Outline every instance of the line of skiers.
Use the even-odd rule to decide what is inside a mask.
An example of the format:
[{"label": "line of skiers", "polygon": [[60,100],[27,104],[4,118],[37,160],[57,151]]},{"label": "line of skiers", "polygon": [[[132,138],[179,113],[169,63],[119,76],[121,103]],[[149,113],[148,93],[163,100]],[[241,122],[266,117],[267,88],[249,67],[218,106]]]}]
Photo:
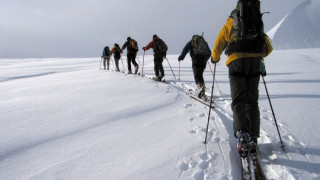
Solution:
[{"label": "line of skiers", "polygon": [[[137,53],[139,49],[138,50],[138,45],[137,41],[136,41],[130,37],[128,37],[126,42],[123,45],[121,49],[117,43],[114,44],[114,46],[110,52],[110,50],[108,46],[104,47],[102,55],[104,69],[105,69],[109,70],[110,64],[110,58],[113,53],[114,57],[116,68],[115,66],[116,71],[120,71],[119,64],[119,60],[121,57],[122,52],[123,54],[123,50],[127,49],[127,62],[128,74],[132,74],[131,62],[134,65],[135,71],[134,73],[137,74],[139,67],[138,63],[136,61]],[[156,80],[160,80],[165,76],[164,71],[162,63],[163,63],[163,59],[167,56],[166,55],[168,48],[164,41],[161,39],[156,35],[154,35],[152,40],[147,46],[142,48],[144,51],[148,50],[152,48],[154,52],[154,72],[155,70]]]},{"label": "line of skiers", "polygon": [[[259,93],[258,88],[260,79],[260,75],[266,76],[264,67],[263,58],[269,55],[273,49],[269,39],[264,33],[263,26],[262,15],[260,11],[260,0],[239,0],[236,7],[231,13],[227,20],[226,24],[222,28],[215,42],[212,52],[209,48],[207,43],[201,35],[194,35],[191,40],[187,42],[180,55],[177,61],[183,61],[187,53],[190,53],[195,81],[198,87],[198,96],[201,98],[205,93],[205,84],[203,74],[207,63],[210,58],[212,63],[218,63],[224,50],[228,57],[226,64],[229,70],[229,77],[232,101],[232,106],[234,125],[234,136],[238,139],[237,147],[241,156],[245,157],[249,154],[255,154],[256,150],[257,140],[260,136],[260,115],[258,103]],[[142,48],[145,51],[153,47],[154,55],[154,69],[157,80],[161,80],[165,74],[162,64],[168,49],[167,45],[155,34],[152,41],[146,46]],[[109,55],[104,53],[103,58],[107,60],[109,66],[110,55],[113,53],[117,65],[123,49],[127,48],[128,67],[128,72],[131,73],[131,62],[134,64],[136,73],[139,67],[135,61],[136,54],[138,50],[137,46],[136,47],[129,36],[127,41],[121,49],[115,44]],[[115,69],[119,70],[118,64]]]}]

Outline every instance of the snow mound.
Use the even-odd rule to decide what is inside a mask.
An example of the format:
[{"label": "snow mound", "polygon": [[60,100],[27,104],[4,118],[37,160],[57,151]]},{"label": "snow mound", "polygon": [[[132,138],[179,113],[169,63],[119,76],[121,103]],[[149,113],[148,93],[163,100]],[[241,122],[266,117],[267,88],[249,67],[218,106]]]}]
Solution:
[{"label": "snow mound", "polygon": [[320,14],[320,1],[316,0],[306,0],[299,5],[273,28],[267,33],[273,42],[272,42],[274,49],[296,49],[311,48],[315,48],[320,47],[320,18],[319,20]]}]

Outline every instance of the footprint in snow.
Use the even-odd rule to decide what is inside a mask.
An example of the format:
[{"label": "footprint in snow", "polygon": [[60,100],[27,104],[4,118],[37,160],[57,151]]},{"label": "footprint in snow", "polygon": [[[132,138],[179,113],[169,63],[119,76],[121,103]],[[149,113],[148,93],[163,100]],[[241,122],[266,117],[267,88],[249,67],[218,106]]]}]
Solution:
[{"label": "footprint in snow", "polygon": [[185,171],[189,169],[189,165],[184,162],[180,162],[179,167],[181,171]]},{"label": "footprint in snow", "polygon": [[196,153],[194,159],[196,159],[197,160],[196,165],[193,169],[194,169],[193,175],[192,175],[195,180],[201,180],[205,179],[205,178],[210,176],[210,167],[212,167],[212,163],[214,162],[214,154],[205,152],[201,152],[203,153]]},{"label": "footprint in snow", "polygon": [[201,129],[203,128],[197,127],[195,127],[187,131],[191,134],[194,134],[204,130]]},{"label": "footprint in snow", "polygon": [[203,180],[204,178],[204,172],[202,171],[197,171],[199,172],[195,172],[193,175],[194,179],[197,180]]},{"label": "footprint in snow", "polygon": [[201,118],[206,116],[206,114],[204,113],[200,113],[202,114],[199,114],[200,119]]},{"label": "footprint in snow", "polygon": [[184,104],[184,108],[187,108],[192,107],[192,104]]},{"label": "footprint in snow", "polygon": [[166,90],[167,88],[166,93],[171,93],[172,89],[172,87],[171,86],[167,86]]}]

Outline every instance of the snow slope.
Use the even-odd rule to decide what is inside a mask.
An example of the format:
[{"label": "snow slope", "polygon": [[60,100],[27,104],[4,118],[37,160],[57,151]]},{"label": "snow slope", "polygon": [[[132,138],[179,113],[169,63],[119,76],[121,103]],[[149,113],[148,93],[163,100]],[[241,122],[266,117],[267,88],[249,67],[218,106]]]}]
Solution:
[{"label": "snow slope", "polygon": [[320,0],[306,0],[299,5],[283,19],[273,28],[267,33],[273,41],[273,47],[276,49],[292,49],[315,48],[319,48],[320,46]]},{"label": "snow slope", "polygon": [[[64,59],[0,59],[0,115],[0,179],[148,179],[240,179],[240,163],[236,147],[236,141],[232,134],[232,120],[231,103],[227,68],[223,63],[217,64],[216,81],[214,88],[215,108],[211,113],[207,146],[203,145],[208,117],[208,108],[187,96],[188,87],[195,88],[190,58],[186,58],[181,64],[181,82],[175,81],[170,69],[165,61],[164,64],[169,84],[159,83],[146,78],[110,71],[98,70],[100,58]],[[268,178],[273,179],[320,179],[320,140],[317,128],[320,126],[319,117],[320,80],[319,63],[320,53],[319,49],[298,50],[274,51],[266,60],[268,75],[266,79],[282,137],[286,147],[286,153],[281,151],[278,136],[263,84],[260,86],[261,134],[259,141],[263,168]],[[144,72],[153,75],[153,56],[145,56]],[[178,68],[177,55],[168,55],[170,63],[178,79]],[[213,79],[208,66],[204,76],[210,93]],[[138,61],[143,62],[141,55]],[[223,56],[221,62],[227,59]]]}]

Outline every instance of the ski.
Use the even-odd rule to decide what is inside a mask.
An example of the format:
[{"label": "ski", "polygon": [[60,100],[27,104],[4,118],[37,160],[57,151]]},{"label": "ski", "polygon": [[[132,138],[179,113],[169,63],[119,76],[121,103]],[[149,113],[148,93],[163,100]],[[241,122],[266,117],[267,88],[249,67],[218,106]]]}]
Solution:
[{"label": "ski", "polygon": [[[200,98],[194,94],[193,90],[191,89],[189,89],[189,96],[195,100],[207,106],[208,107],[210,107],[210,102],[206,95],[204,95],[204,98]],[[211,108],[215,108],[216,107],[211,104]]]},{"label": "ski", "polygon": [[[240,155],[241,163],[242,180],[251,180],[253,179],[258,180],[265,180],[266,178],[265,174],[261,166],[259,159],[258,154],[254,155],[250,154],[245,157],[241,157]],[[258,148],[257,149],[258,151]]]},{"label": "ski", "polygon": [[[253,169],[254,171],[254,175],[256,180],[265,180],[266,178],[265,174],[261,166],[260,161],[258,155],[258,154],[254,155],[251,155],[250,159],[252,160]],[[259,149],[257,146],[257,151],[259,151]]]},{"label": "ski", "polygon": [[155,81],[160,82],[167,84],[167,82],[164,77],[163,79],[162,77],[161,81],[160,81],[154,78],[156,77],[148,75],[142,75],[150,79]]},{"label": "ski", "polygon": [[241,166],[242,172],[241,170],[242,176],[242,180],[250,180],[252,179],[251,174],[250,162],[249,157],[241,157],[240,155],[241,162]]}]

